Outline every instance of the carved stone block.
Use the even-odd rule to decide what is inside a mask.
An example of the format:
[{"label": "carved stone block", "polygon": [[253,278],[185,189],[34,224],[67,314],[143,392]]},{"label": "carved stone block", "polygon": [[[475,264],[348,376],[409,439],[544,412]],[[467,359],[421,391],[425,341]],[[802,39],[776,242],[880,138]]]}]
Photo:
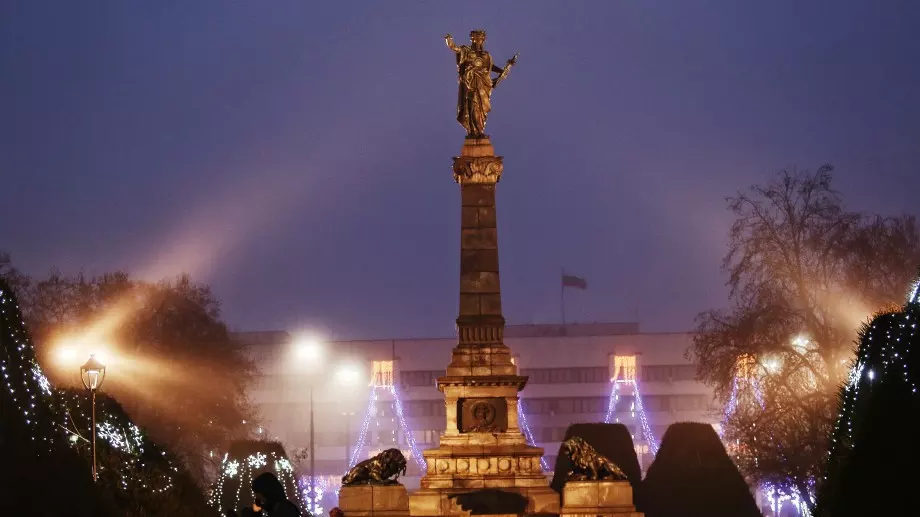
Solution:
[{"label": "carved stone block", "polygon": [[464,398],[458,400],[459,418],[458,426],[461,433],[480,432],[494,433],[507,431],[507,401],[503,398],[494,397],[492,398]]},{"label": "carved stone block", "polygon": [[339,506],[347,516],[362,517],[406,517],[409,513],[409,498],[406,488],[402,485],[366,485],[362,486],[345,486],[341,488],[339,495]]},{"label": "carved stone block", "polygon": [[641,517],[641,513],[636,512],[633,500],[632,488],[628,481],[617,481],[603,480],[601,481],[568,481],[564,486],[562,496],[562,507],[559,515],[567,517],[596,516]]}]

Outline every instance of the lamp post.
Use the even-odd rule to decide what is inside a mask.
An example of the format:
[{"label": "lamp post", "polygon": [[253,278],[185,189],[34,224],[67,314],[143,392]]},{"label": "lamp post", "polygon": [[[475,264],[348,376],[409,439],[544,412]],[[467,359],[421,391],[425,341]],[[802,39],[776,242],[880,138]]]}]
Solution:
[{"label": "lamp post", "polygon": [[314,384],[310,382],[309,387],[310,427],[310,434],[309,438],[310,444],[310,494],[310,506],[309,510],[311,514],[315,514],[317,493],[315,479],[315,438],[314,405],[313,392]]},{"label": "lamp post", "polygon": [[105,377],[106,369],[105,365],[96,359],[95,355],[90,355],[89,359],[80,369],[82,383],[86,389],[90,391],[91,395],[91,408],[92,434],[91,443],[92,465],[92,473],[94,482],[98,480],[96,461],[96,427],[95,410],[96,390],[100,389]]}]

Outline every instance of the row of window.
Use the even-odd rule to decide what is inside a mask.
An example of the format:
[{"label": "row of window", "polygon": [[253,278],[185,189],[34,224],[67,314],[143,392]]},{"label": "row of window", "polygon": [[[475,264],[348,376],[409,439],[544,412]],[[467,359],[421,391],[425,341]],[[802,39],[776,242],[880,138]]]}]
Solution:
[{"label": "row of window", "polygon": [[[407,445],[403,431],[395,430],[368,430],[366,434],[365,445],[372,447],[401,447]],[[317,442],[320,446],[353,447],[358,438],[356,431],[346,434],[342,432],[317,432],[315,436]],[[561,442],[565,436],[568,427],[531,427],[531,432],[536,443],[544,443]],[[416,444],[420,446],[437,446],[443,429],[419,429],[411,431]],[[298,431],[286,437],[286,441],[290,444],[301,444],[305,446],[309,443],[309,432]],[[638,425],[628,425],[634,434],[634,440],[637,444],[637,452],[648,446],[643,443]],[[653,432],[660,440],[667,426],[652,426]]]},{"label": "row of window", "polygon": [[[579,414],[587,413],[606,414],[609,408],[610,397],[560,397],[556,398],[525,398],[521,400],[522,409],[528,415]],[[703,395],[668,394],[670,395],[648,395],[641,398],[645,411],[700,411],[708,409],[711,403],[710,397]],[[404,402],[404,410],[407,417],[445,417],[445,403],[439,400],[416,400]],[[614,413],[634,413],[636,409],[634,397],[630,395],[622,395],[616,403],[614,409]],[[378,408],[378,414],[382,417],[392,416],[393,410],[390,406],[386,405]]]},{"label": "row of window", "polygon": [[[642,366],[637,369],[634,362],[624,361],[617,363],[618,359],[634,359],[634,357],[614,356],[614,364],[609,367],[586,367],[521,369],[521,375],[529,377],[529,384],[607,383],[614,378],[621,380],[633,380],[651,382],[696,381],[697,369],[696,365],[658,365]],[[401,371],[399,377],[402,385],[406,387],[434,386],[438,377],[445,375],[444,370]]]}]

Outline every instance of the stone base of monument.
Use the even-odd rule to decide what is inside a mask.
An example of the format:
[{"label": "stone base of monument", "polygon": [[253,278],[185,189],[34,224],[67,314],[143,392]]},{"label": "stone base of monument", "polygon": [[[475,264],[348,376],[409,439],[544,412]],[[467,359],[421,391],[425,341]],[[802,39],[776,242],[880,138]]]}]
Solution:
[{"label": "stone base of monument", "polygon": [[346,517],[409,517],[409,500],[406,488],[402,485],[356,485],[341,487],[339,494],[339,502],[338,507],[342,510]]},{"label": "stone base of monument", "polygon": [[562,497],[562,507],[560,511],[560,517],[595,517],[604,516],[627,517],[643,517],[642,513],[636,511],[633,501],[632,487],[628,481],[569,481],[564,485]]},{"label": "stone base of monument", "polygon": [[421,482],[421,488],[412,492],[410,499],[410,517],[435,517],[473,515],[490,515],[559,514],[559,494],[550,488],[540,465],[542,449],[527,445],[520,433],[499,433],[444,434],[440,447],[423,452],[428,469]]}]

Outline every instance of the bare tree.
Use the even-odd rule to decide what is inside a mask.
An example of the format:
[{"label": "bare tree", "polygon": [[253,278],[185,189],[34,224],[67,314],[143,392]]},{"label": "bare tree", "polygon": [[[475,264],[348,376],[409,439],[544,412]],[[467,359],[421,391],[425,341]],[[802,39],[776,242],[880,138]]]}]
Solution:
[{"label": "bare tree", "polygon": [[734,396],[740,399],[725,422],[725,437],[741,469],[753,481],[795,486],[803,495],[811,493],[826,456],[826,440],[835,415],[836,390],[847,373],[858,325],[882,304],[902,300],[904,287],[914,275],[920,258],[920,236],[913,216],[886,218],[845,211],[840,194],[831,188],[833,167],[826,165],[814,171],[781,171],[771,182],[726,200],[736,219],[730,230],[729,248],[722,265],[728,277],[730,309],[705,311],[697,317],[697,333],[688,355],[699,364],[700,378],[715,387],[718,398],[727,403]]}]

